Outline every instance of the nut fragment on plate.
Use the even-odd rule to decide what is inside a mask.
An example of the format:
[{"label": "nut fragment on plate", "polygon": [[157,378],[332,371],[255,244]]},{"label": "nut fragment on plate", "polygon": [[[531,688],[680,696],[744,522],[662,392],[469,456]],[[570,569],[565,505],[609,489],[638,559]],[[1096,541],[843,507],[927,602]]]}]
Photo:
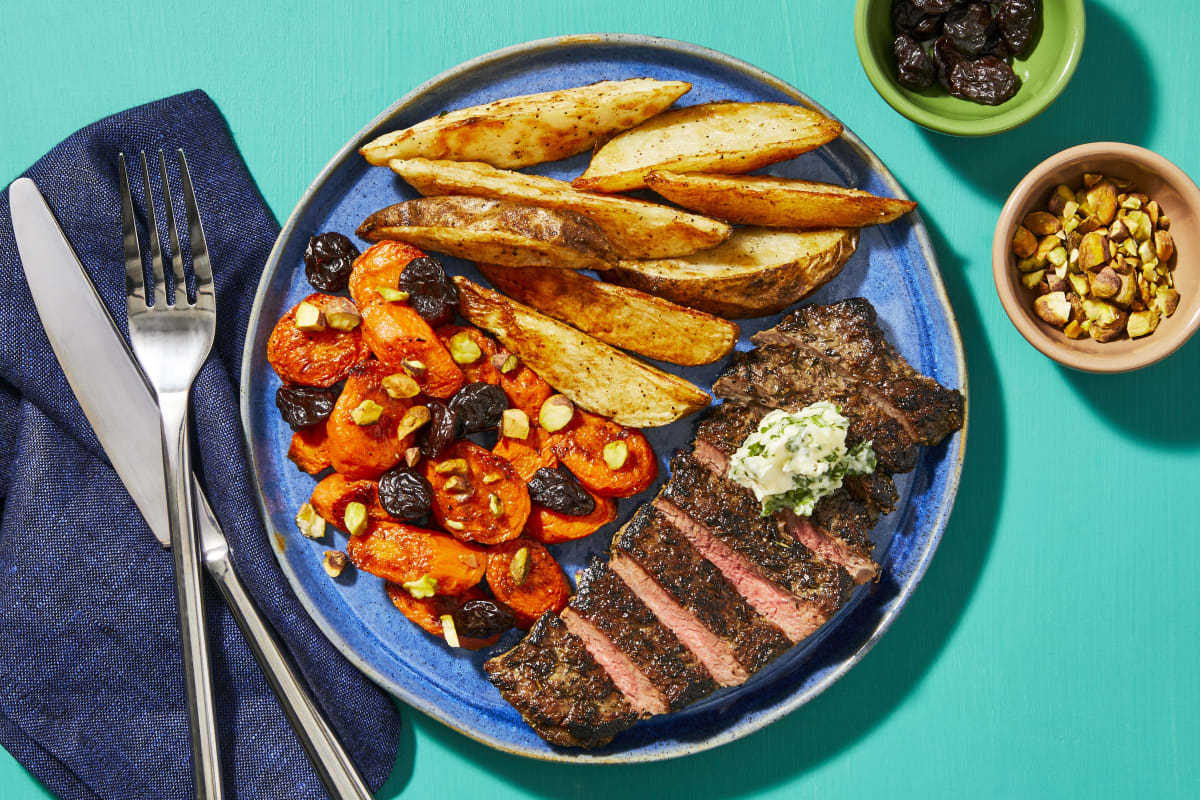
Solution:
[{"label": "nut fragment on plate", "polygon": [[1169,219],[1157,202],[1138,190],[1131,182],[1089,172],[1078,189],[1059,184],[1043,209],[1027,214],[1012,235],[1011,247],[1022,284],[1037,294],[1033,307],[1037,316],[1075,340],[1088,336],[1099,342],[1110,342],[1126,332],[1131,339],[1154,333],[1162,319],[1173,315],[1180,301],[1173,274],[1175,251]]}]

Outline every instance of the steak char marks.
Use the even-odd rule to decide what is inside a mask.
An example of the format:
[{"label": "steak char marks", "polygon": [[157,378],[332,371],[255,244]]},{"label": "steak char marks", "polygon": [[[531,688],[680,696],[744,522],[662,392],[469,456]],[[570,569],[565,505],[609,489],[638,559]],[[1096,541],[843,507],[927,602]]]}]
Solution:
[{"label": "steak char marks", "polygon": [[[963,396],[914,371],[883,337],[871,305],[862,298],[796,310],[775,327],[752,337],[758,349],[737,355],[713,387],[725,401],[701,420],[692,454],[675,454],[669,480],[655,499],[641,508],[615,536],[609,564],[597,558],[579,577],[579,590],[561,616],[545,614],[516,648],[485,663],[490,680],[543,738],[560,746],[599,747],[640,718],[681,709],[721,687],[736,686],[829,620],[849,599],[852,587],[878,575],[870,532],[880,515],[892,512],[898,497],[891,475],[913,469],[920,445],[936,444],[963,424]],[[835,403],[849,421],[848,442],[870,441],[879,462],[875,473],[845,479],[842,488],[818,501],[810,518],[784,511],[765,518],[753,493],[727,479],[730,458],[772,408],[796,411],[821,399]]]}]

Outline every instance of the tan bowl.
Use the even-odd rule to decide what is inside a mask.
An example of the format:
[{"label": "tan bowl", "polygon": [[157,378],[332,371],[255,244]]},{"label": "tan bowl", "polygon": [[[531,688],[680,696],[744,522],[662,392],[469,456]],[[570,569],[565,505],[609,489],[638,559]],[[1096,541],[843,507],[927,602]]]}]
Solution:
[{"label": "tan bowl", "polygon": [[[1135,370],[1163,359],[1183,345],[1200,326],[1200,190],[1184,172],[1161,156],[1143,148],[1121,143],[1102,142],[1082,145],[1062,151],[1039,164],[1016,186],[1003,208],[995,230],[992,253],[994,281],[1006,313],[1025,339],[1042,353],[1067,367],[1090,372],[1113,373]],[[1171,221],[1170,231],[1175,243],[1174,285],[1181,298],[1173,316],[1161,320],[1156,332],[1138,339],[1123,337],[1108,343],[1097,342],[1089,337],[1072,341],[1060,330],[1042,321],[1033,310],[1035,295],[1020,283],[1016,260],[1010,249],[1013,232],[1028,213],[1043,209],[1055,187],[1061,182],[1078,189],[1085,171],[1133,181],[1137,190],[1155,199]]]}]

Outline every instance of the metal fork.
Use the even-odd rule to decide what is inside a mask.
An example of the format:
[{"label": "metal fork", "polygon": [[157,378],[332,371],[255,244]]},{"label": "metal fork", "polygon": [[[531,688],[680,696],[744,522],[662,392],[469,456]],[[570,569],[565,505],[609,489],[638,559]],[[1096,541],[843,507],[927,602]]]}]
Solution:
[{"label": "metal fork", "polygon": [[[129,331],[133,350],[155,393],[160,411],[170,537],[175,571],[178,611],[182,636],[185,685],[188,700],[196,798],[219,800],[223,795],[218,753],[197,536],[197,515],[191,480],[188,414],[191,387],[214,342],[216,314],[212,272],[187,162],[182,150],[177,151],[195,283],[195,302],[188,302],[186,276],[168,181],[165,154],[158,151],[170,250],[162,251],[146,155],[140,154],[153,279],[152,288],[146,285],[142,255],[133,214],[133,204],[124,153],[120,154],[123,235]],[[164,261],[168,262],[174,279],[174,303],[168,303]]]}]

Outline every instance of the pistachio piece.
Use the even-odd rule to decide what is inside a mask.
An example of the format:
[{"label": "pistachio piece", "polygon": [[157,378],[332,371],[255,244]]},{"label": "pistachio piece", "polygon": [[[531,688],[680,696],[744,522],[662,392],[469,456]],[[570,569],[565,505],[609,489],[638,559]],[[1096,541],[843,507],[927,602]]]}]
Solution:
[{"label": "pistachio piece", "polygon": [[1036,238],[1030,230],[1023,226],[1018,226],[1014,232],[1011,245],[1013,253],[1020,259],[1028,258],[1033,255],[1037,248],[1038,243]]},{"label": "pistachio piece", "polygon": [[1083,302],[1089,323],[1088,332],[1095,341],[1106,342],[1113,340],[1124,330],[1128,315],[1117,307],[1106,302],[1085,298]]},{"label": "pistachio piece", "polygon": [[408,300],[410,296],[409,292],[389,287],[377,287],[376,291],[386,302],[399,302]]},{"label": "pistachio piece", "polygon": [[473,488],[465,476],[459,475],[452,475],[446,482],[443,487],[446,492],[450,494],[467,495],[473,494]]},{"label": "pistachio piece", "polygon": [[1119,275],[1121,284],[1117,293],[1112,299],[1114,303],[1124,307],[1128,307],[1136,297],[1138,285],[1132,275]]},{"label": "pistachio piece", "polygon": [[482,357],[482,350],[467,331],[460,331],[452,336],[449,341],[449,349],[453,360],[457,363],[463,365],[473,364]]},{"label": "pistachio piece", "polygon": [[530,432],[530,422],[528,416],[522,409],[505,409],[501,414],[500,431],[501,436],[518,439],[526,439]]},{"label": "pistachio piece", "polygon": [[420,388],[412,376],[405,372],[400,372],[389,375],[382,379],[381,386],[392,399],[406,399],[414,397],[420,393]]},{"label": "pistachio piece", "polygon": [[363,401],[350,412],[352,420],[359,426],[364,426],[377,423],[382,414],[383,407],[374,401],[368,399]]},{"label": "pistachio piece", "polygon": [[1163,230],[1169,230],[1171,225],[1171,221],[1169,217],[1165,214],[1161,214],[1157,223],[1158,227]]},{"label": "pistachio piece", "polygon": [[1159,313],[1155,310],[1143,310],[1130,314],[1127,325],[1127,332],[1131,338],[1138,338],[1153,333],[1157,327],[1159,320]]},{"label": "pistachio piece", "polygon": [[1110,180],[1103,180],[1088,191],[1088,201],[1101,225],[1108,226],[1116,216],[1118,206],[1117,199],[1117,191],[1115,185]]},{"label": "pistachio piece", "polygon": [[1076,229],[1081,234],[1086,234],[1098,230],[1101,226],[1099,219],[1093,215],[1087,216],[1081,221]]},{"label": "pistachio piece", "polygon": [[486,473],[482,478],[482,483],[485,485],[491,485],[499,481],[504,477],[500,472]]},{"label": "pistachio piece", "polygon": [[1050,252],[1060,247],[1060,240],[1055,236],[1050,235],[1040,239],[1037,249],[1032,257],[1038,266],[1044,266],[1047,262]]},{"label": "pistachio piece", "polygon": [[1089,291],[1089,280],[1087,276],[1081,273],[1072,273],[1068,275],[1068,280],[1074,292],[1081,296],[1086,295]]},{"label": "pistachio piece", "polygon": [[1156,201],[1151,200],[1145,205],[1144,210],[1150,218],[1153,225],[1157,225],[1161,215],[1161,209]]},{"label": "pistachio piece", "polygon": [[326,326],[325,321],[319,308],[305,300],[297,305],[294,316],[294,324],[300,331],[313,332],[324,330]]},{"label": "pistachio piece", "polygon": [[1108,237],[1111,242],[1119,243],[1129,237],[1130,231],[1123,220],[1117,219],[1110,226],[1108,232]]},{"label": "pistachio piece", "polygon": [[1170,232],[1161,229],[1154,232],[1153,237],[1155,252],[1158,260],[1164,262],[1169,260],[1175,254],[1173,238]]},{"label": "pistachio piece", "polygon": [[1034,272],[1023,274],[1019,277],[1022,283],[1027,289],[1035,290],[1042,281],[1046,274],[1046,270],[1038,270]]},{"label": "pistachio piece", "polygon": [[344,523],[346,531],[352,536],[359,535],[365,531],[367,523],[367,513],[366,506],[360,502],[350,502],[346,507],[344,514]]},{"label": "pistachio piece", "polygon": [[316,511],[310,503],[304,503],[299,509],[295,517],[295,522],[298,529],[306,538],[319,539],[324,538],[326,522]]},{"label": "pistachio piece", "polygon": [[602,450],[602,457],[609,468],[613,470],[617,470],[624,466],[628,457],[628,447],[625,442],[621,440],[606,443]]},{"label": "pistachio piece", "polygon": [[1060,246],[1053,249],[1047,255],[1047,261],[1056,267],[1065,267],[1068,262],[1068,254],[1066,249]]},{"label": "pistachio piece", "polygon": [[440,474],[466,475],[468,472],[468,466],[467,461],[463,458],[453,458],[442,462],[436,465],[434,469],[435,473]]},{"label": "pistachio piece", "polygon": [[1082,338],[1087,335],[1087,331],[1082,328],[1081,323],[1073,319],[1065,326],[1064,331],[1065,335],[1069,338],[1074,339]]},{"label": "pistachio piece", "polygon": [[1049,292],[1067,292],[1070,288],[1064,276],[1059,276],[1056,271],[1045,273],[1044,278]]},{"label": "pistachio piece", "polygon": [[1049,199],[1047,205],[1050,212],[1060,217],[1072,217],[1074,212],[1068,212],[1066,209],[1068,203],[1074,203],[1075,197],[1074,193],[1067,185],[1061,184],[1056,187],[1054,192]]},{"label": "pistachio piece", "polygon": [[1110,258],[1108,241],[1104,234],[1094,231],[1085,235],[1081,241],[1079,266],[1081,270],[1090,271],[1106,263]]},{"label": "pistachio piece", "polygon": [[1097,173],[1085,173],[1083,177],[1084,185],[1085,189],[1090,189],[1099,183],[1105,177],[1101,174]]},{"label": "pistachio piece", "polygon": [[489,494],[488,501],[489,509],[493,516],[498,518],[504,515],[504,505],[502,500],[498,494],[493,492]]},{"label": "pistachio piece", "polygon": [[402,582],[401,586],[415,599],[420,599],[435,596],[437,588],[437,582],[436,578],[429,574],[425,574],[420,578],[415,580]]},{"label": "pistachio piece", "polygon": [[401,367],[413,377],[418,378],[422,377],[426,374],[427,368],[423,361],[415,359],[406,359],[401,362]]},{"label": "pistachio piece", "polygon": [[454,621],[452,615],[448,614],[444,614],[439,617],[442,627],[443,636],[448,646],[452,648],[457,648],[461,646]]},{"label": "pistachio piece", "polygon": [[503,374],[507,374],[516,369],[519,364],[519,360],[515,355],[508,353],[498,353],[491,358],[492,366]]},{"label": "pistachio piece", "polygon": [[466,528],[465,524],[457,520],[447,519],[444,523],[444,527],[456,531],[462,531]]},{"label": "pistachio piece", "polygon": [[430,422],[432,414],[427,406],[417,405],[409,408],[399,422],[397,429],[397,435],[398,439],[402,440],[426,424]]},{"label": "pistachio piece", "polygon": [[573,419],[575,412],[575,407],[570,399],[560,394],[554,394],[544,402],[539,411],[539,422],[542,428],[549,432],[555,432],[565,427]]},{"label": "pistachio piece", "polygon": [[1179,305],[1179,293],[1174,288],[1164,287],[1159,287],[1156,292],[1153,301],[1154,305],[1161,313],[1165,317],[1171,317]]},{"label": "pistachio piece", "polygon": [[1039,317],[1050,324],[1061,328],[1068,322],[1071,314],[1071,305],[1062,291],[1048,293],[1038,297],[1034,304],[1035,310]]},{"label": "pistachio piece", "polygon": [[1106,267],[1099,272],[1091,276],[1090,283],[1090,294],[1100,298],[1112,298],[1122,289],[1121,276],[1112,267]]},{"label": "pistachio piece", "polygon": [[346,554],[337,550],[329,550],[324,553],[322,564],[323,568],[330,577],[335,578],[339,577],[347,565],[348,561]]},{"label": "pistachio piece", "polygon": [[527,547],[522,547],[517,550],[512,559],[509,570],[514,581],[517,586],[522,586],[525,582],[529,574],[531,565],[529,561],[529,551]]},{"label": "pistachio piece", "polygon": [[406,465],[411,468],[416,466],[420,461],[422,454],[419,447],[414,446],[406,449],[404,453],[404,461]]},{"label": "pistachio piece", "polygon": [[1020,272],[1030,272],[1039,269],[1039,265],[1034,258],[1029,258],[1025,259],[1018,260],[1017,267]]},{"label": "pistachio piece", "polygon": [[1027,215],[1024,219],[1022,225],[1036,236],[1042,237],[1058,233],[1062,228],[1061,222],[1055,215],[1041,211],[1036,211]]},{"label": "pistachio piece", "polygon": [[357,308],[350,299],[342,297],[334,297],[327,305],[325,309],[325,317],[328,325],[336,330],[349,331],[354,330],[360,323],[361,317]]}]

